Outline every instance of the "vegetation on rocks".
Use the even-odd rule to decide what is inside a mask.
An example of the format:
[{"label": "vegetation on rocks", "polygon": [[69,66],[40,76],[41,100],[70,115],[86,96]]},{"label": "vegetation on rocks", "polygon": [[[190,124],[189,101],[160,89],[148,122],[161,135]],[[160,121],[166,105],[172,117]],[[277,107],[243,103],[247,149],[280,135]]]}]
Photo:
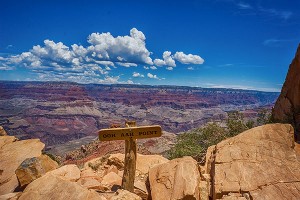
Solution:
[{"label": "vegetation on rocks", "polygon": [[221,123],[219,122],[210,122],[203,126],[199,128],[193,129],[178,135],[176,144],[167,153],[168,159],[172,159],[181,157],[186,156],[191,156],[195,159],[200,162],[204,161],[206,153],[208,147],[216,144],[227,138],[235,136],[244,131],[252,128],[256,125],[261,125],[271,123],[270,117],[272,116],[264,109],[259,112],[257,117],[256,122],[252,120],[245,120],[243,114],[237,111],[229,112],[228,117],[226,121]]}]

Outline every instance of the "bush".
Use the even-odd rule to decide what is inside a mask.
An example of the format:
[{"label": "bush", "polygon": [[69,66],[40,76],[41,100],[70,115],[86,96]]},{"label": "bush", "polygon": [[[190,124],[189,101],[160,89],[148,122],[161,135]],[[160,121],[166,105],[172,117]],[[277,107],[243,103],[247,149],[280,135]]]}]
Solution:
[{"label": "bush", "polygon": [[204,126],[200,128],[189,131],[178,135],[176,144],[167,153],[168,158],[172,159],[185,156],[191,156],[198,161],[203,161],[205,157],[206,153],[208,147],[214,145],[227,138],[232,137],[240,133],[254,127],[254,121],[245,121],[243,115],[238,112],[228,112],[228,118],[226,122],[226,127],[222,127],[221,125],[214,122],[212,123],[208,123]]},{"label": "bush", "polygon": [[216,123],[208,123],[207,125],[201,128],[195,129],[178,135],[177,141],[174,147],[170,149],[167,153],[169,159],[172,159],[185,156],[191,156],[197,160],[200,161],[206,153],[206,151],[208,147],[217,143],[225,139],[225,137],[224,133],[226,132],[225,128],[222,127]]}]

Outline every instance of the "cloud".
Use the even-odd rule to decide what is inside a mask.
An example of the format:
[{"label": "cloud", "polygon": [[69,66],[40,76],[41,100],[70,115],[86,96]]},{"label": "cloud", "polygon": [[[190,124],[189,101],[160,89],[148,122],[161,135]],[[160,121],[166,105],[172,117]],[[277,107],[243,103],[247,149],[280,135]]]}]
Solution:
[{"label": "cloud", "polygon": [[6,46],[6,49],[10,49],[13,48],[13,45],[10,44]]},{"label": "cloud", "polygon": [[238,9],[252,9],[253,8],[250,4],[242,2],[240,2],[236,5],[240,8]]},{"label": "cloud", "polygon": [[125,67],[136,67],[139,66],[135,63],[129,63],[115,62],[119,65]]},{"label": "cloud", "polygon": [[158,75],[154,75],[150,73],[148,73],[147,76],[148,77],[152,79],[160,79],[156,76]]},{"label": "cloud", "polygon": [[145,41],[146,39],[145,35],[140,31],[133,27],[130,31],[130,36],[120,36],[114,37],[109,33],[92,33],[88,38],[88,42],[92,45],[88,47],[88,51],[94,53],[94,57],[105,60],[118,61],[124,61],[130,63],[136,63],[147,64],[152,65],[153,63],[150,57],[150,52],[147,50]]},{"label": "cloud", "polygon": [[170,71],[174,70],[173,69],[173,67],[167,67],[166,69]]},{"label": "cloud", "polygon": [[[114,69],[121,67],[133,67],[144,66],[144,70],[158,70],[157,66],[165,66],[169,71],[176,67],[175,59],[183,64],[200,64],[204,61],[199,62],[200,56],[189,54],[187,55],[182,52],[178,52],[174,55],[169,51],[164,52],[161,59],[152,60],[151,55],[154,55],[146,47],[146,37],[142,31],[132,28],[129,35],[117,36],[113,36],[110,32],[104,33],[91,33],[87,38],[87,45],[84,46],[79,44],[66,45],[62,42],[45,39],[43,44],[35,45],[27,51],[16,55],[7,54],[0,58],[0,71],[7,70],[15,70],[24,69],[32,74],[36,74],[36,80],[60,80],[73,81],[83,83],[122,83],[119,75],[120,71]],[[162,80],[155,75],[150,74],[146,75],[150,78]]]},{"label": "cloud", "polygon": [[280,18],[284,20],[288,20],[293,14],[293,12],[289,11],[284,11],[272,8],[264,8],[260,6],[259,5],[258,9],[260,12],[264,14],[269,16],[274,17]]},{"label": "cloud", "polygon": [[154,64],[158,66],[166,66],[175,67],[176,65],[175,60],[172,58],[171,53],[170,51],[165,51],[163,54],[163,60],[161,59],[156,59],[154,60]]},{"label": "cloud", "polygon": [[131,76],[136,77],[144,77],[144,75],[137,72],[133,72],[133,75]]},{"label": "cloud", "polygon": [[186,69],[191,70],[195,70],[194,67],[189,67]]},{"label": "cloud", "polygon": [[288,42],[292,42],[297,40],[291,39],[280,39],[270,38],[272,39],[268,39],[264,41],[263,40],[263,45],[273,47],[278,47],[282,45],[283,43]]},{"label": "cloud", "polygon": [[174,56],[175,59],[183,64],[203,64],[204,62],[204,61],[200,56],[196,55],[189,54],[185,54],[182,52],[176,52]]}]

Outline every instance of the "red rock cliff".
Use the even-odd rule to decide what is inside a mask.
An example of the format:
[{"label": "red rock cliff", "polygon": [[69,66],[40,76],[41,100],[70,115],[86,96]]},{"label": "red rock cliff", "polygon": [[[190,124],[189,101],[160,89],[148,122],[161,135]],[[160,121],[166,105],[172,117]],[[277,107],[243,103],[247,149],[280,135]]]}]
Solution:
[{"label": "red rock cliff", "polygon": [[295,139],[299,144],[300,140],[300,43],[299,45],[295,57],[290,65],[281,93],[276,102],[273,111],[273,117],[274,121],[288,123],[292,124],[295,130]]}]

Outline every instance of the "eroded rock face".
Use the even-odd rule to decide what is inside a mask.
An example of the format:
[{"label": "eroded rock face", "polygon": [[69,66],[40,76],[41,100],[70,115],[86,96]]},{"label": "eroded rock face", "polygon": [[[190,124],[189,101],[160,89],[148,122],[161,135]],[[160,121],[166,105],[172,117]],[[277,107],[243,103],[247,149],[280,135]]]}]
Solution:
[{"label": "eroded rock face", "polygon": [[175,159],[168,162],[154,167],[149,170],[149,178],[151,190],[151,195],[153,200],[160,200],[183,199],[191,199],[196,200],[200,199],[199,190],[200,173],[198,167],[197,162],[193,158],[189,157],[185,157],[181,158]]},{"label": "eroded rock face", "polygon": [[281,93],[276,102],[272,113],[274,121],[285,123],[289,123],[293,125],[295,129],[295,137],[296,141],[300,142],[300,44],[296,53],[295,57],[290,65],[284,84],[282,88]]},{"label": "eroded rock face", "polygon": [[37,157],[41,155],[41,152],[45,145],[38,139],[32,139],[28,140],[16,141],[16,138],[11,136],[2,136],[0,139],[0,191],[0,195],[12,192],[18,187],[19,183],[16,174],[15,176],[15,171],[24,160],[28,158]]},{"label": "eroded rock face", "polygon": [[28,184],[34,180],[42,176],[49,171],[56,169],[59,165],[48,156],[46,155],[42,155],[38,157],[29,158],[25,159],[17,169],[15,172],[17,176],[20,183],[21,188],[22,187]]},{"label": "eroded rock face", "polygon": [[223,141],[212,147],[207,155],[207,161],[204,172],[211,175],[211,182],[212,184],[210,196],[214,199],[238,199],[238,198],[271,200],[276,199],[298,199],[300,196],[300,161],[294,148],[295,147],[293,135],[294,131],[292,126],[287,124],[270,124],[248,130],[234,137]]}]

